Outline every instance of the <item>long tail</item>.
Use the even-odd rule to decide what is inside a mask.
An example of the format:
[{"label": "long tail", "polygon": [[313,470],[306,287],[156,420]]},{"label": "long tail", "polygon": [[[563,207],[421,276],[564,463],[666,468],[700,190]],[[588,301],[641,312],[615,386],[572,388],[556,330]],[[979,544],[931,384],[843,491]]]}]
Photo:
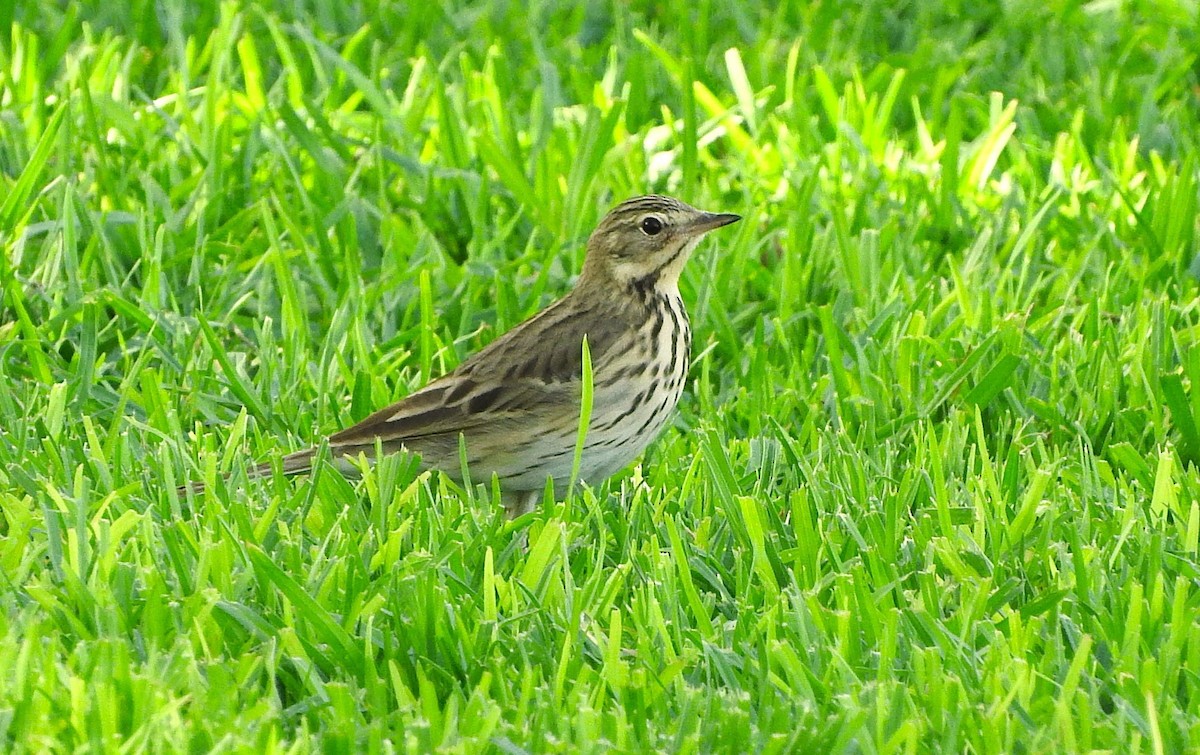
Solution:
[{"label": "long tail", "polygon": [[[286,475],[292,475],[305,473],[311,470],[317,448],[311,448],[292,453],[286,456],[281,460],[282,472]],[[247,475],[250,479],[267,476],[273,473],[274,466],[273,462],[266,462],[257,465],[248,471]],[[206,487],[202,481],[192,481],[177,488],[177,494],[186,495],[189,491],[197,495],[205,491]]]}]

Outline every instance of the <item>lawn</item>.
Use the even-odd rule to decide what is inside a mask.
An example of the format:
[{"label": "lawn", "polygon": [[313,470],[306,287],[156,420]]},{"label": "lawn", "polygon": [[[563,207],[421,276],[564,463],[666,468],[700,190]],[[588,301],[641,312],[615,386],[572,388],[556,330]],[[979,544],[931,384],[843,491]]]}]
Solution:
[{"label": "lawn", "polygon": [[[8,752],[974,752],[1183,752],[1200,742],[1200,10],[1189,0],[698,3],[291,3],[0,3],[0,196],[0,750]],[[312,476],[247,480],[248,467],[306,446],[417,388],[570,289],[594,224],[616,201],[654,191],[746,218],[703,243],[681,284],[696,333],[691,378],[676,420],[634,467],[510,524],[487,484],[459,487],[396,455],[350,480],[323,463]],[[202,497],[175,492],[192,478],[213,485]]]}]

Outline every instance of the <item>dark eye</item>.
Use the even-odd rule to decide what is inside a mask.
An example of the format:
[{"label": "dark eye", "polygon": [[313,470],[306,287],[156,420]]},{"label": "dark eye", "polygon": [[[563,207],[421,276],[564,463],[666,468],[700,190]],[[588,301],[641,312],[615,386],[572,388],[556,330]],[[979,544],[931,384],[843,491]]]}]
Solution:
[{"label": "dark eye", "polygon": [[664,226],[662,222],[659,218],[652,216],[644,218],[641,224],[641,230],[648,235],[652,236],[656,235],[662,231]]}]

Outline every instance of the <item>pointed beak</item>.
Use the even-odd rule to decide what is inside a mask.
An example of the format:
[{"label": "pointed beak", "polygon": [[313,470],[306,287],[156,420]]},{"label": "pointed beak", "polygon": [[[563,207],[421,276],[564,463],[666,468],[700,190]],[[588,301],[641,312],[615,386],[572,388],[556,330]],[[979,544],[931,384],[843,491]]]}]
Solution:
[{"label": "pointed beak", "polygon": [[689,233],[697,235],[706,233],[717,228],[725,226],[736,222],[742,219],[740,215],[729,213],[715,213],[701,212],[697,217],[688,224],[688,229]]}]

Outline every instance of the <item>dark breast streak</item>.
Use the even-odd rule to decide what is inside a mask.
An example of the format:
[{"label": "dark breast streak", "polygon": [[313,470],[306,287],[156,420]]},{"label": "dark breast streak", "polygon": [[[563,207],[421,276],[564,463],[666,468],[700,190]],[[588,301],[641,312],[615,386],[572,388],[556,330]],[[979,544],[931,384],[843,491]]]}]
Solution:
[{"label": "dark breast streak", "polygon": [[689,368],[690,358],[691,332],[689,320],[681,299],[677,296],[659,296],[655,304],[665,324],[666,340],[670,345],[664,349],[660,340],[657,344],[660,352],[669,351],[669,358],[667,353],[658,353],[654,357],[663,367],[657,380],[658,384],[646,400],[653,408],[634,434],[635,438],[647,432],[657,433],[666,422],[668,416],[676,407]]},{"label": "dark breast streak", "polygon": [[[647,432],[657,432],[677,403],[689,365],[691,336],[689,323],[681,299],[654,292],[642,298],[646,320],[638,336],[633,339],[633,353],[627,356],[640,361],[613,374],[611,379],[627,383],[623,395],[629,396],[628,402],[620,411],[597,424],[594,429],[598,434],[597,443],[613,444],[607,439],[612,433],[622,438],[622,443],[631,443]],[[632,379],[624,377],[630,371],[635,372]]]}]

